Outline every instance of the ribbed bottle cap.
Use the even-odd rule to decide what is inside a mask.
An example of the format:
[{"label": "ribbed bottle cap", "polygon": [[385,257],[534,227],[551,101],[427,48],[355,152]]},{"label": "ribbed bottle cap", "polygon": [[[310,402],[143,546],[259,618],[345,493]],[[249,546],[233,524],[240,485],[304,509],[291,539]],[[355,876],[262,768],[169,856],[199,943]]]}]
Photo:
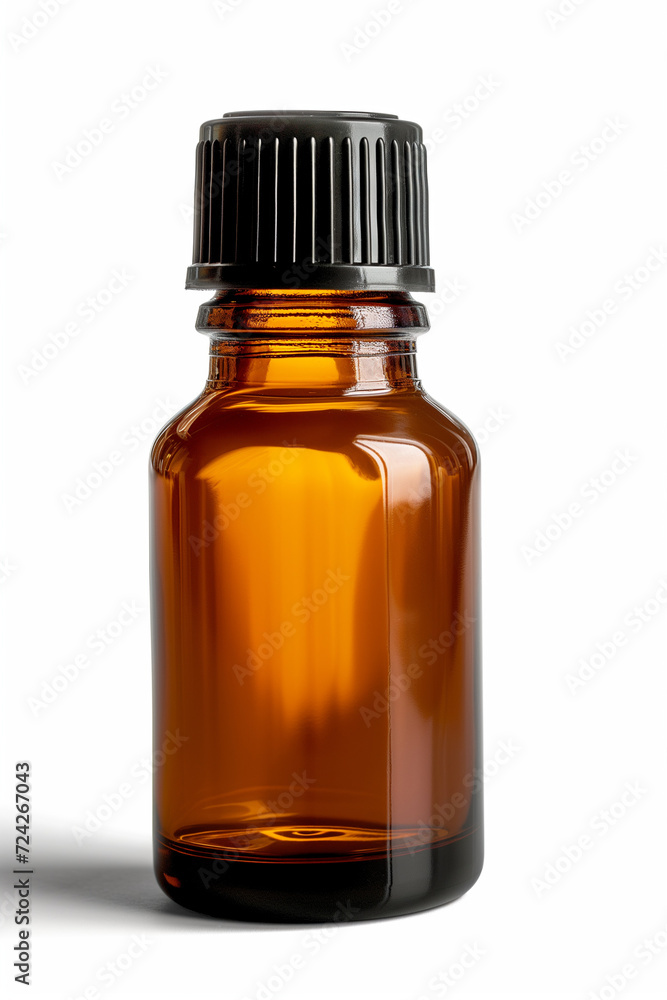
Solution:
[{"label": "ribbed bottle cap", "polygon": [[434,274],[429,265],[428,214],[426,155],[420,126],[392,115],[357,112],[315,111],[253,111],[232,113],[202,124],[197,148],[193,262],[187,273],[186,288],[287,288],[434,291]]}]

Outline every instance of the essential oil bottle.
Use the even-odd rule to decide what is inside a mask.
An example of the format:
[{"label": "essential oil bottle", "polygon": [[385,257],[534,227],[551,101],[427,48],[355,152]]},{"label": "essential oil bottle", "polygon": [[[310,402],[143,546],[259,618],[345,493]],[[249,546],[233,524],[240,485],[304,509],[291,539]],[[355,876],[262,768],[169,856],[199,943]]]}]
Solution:
[{"label": "essential oil bottle", "polygon": [[482,867],[478,450],[468,428],[425,393],[416,371],[416,338],[428,329],[427,309],[412,296],[435,290],[429,259],[426,157],[420,126],[385,114],[309,111],[231,113],[202,125],[196,159],[194,256],[185,287],[208,290],[211,298],[199,308],[197,327],[210,341],[208,377],[202,393],[160,432],[151,455],[152,589],[155,748],[165,761],[155,772],[155,860],[158,884],[184,907],[226,918],[289,922],[356,920],[410,913],[450,902],[474,885]]}]

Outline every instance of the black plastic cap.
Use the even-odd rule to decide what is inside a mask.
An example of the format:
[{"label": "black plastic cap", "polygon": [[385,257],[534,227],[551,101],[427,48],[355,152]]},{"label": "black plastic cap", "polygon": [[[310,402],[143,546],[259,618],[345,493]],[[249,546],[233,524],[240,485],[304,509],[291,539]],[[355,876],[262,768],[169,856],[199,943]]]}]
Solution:
[{"label": "black plastic cap", "polygon": [[314,289],[434,291],[434,274],[429,265],[428,212],[426,154],[420,126],[392,115],[355,112],[317,111],[251,111],[231,113],[202,125],[197,149],[193,262],[187,273],[186,288],[310,288]]}]

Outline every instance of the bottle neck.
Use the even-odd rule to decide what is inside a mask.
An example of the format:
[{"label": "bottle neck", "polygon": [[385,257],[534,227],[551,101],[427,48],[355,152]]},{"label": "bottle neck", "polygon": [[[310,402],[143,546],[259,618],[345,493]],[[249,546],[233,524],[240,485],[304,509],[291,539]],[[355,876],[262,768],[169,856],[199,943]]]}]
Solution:
[{"label": "bottle neck", "polygon": [[419,390],[415,353],[415,338],[429,328],[426,308],[404,292],[324,292],[235,290],[221,292],[198,309],[197,329],[210,337],[209,373],[206,390],[210,392],[222,389],[276,395],[379,393]]}]

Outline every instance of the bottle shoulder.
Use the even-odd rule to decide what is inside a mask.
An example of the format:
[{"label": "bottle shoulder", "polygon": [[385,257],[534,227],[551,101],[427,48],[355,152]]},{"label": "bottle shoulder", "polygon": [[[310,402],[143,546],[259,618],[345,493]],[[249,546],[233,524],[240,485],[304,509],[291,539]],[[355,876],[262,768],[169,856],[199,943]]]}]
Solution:
[{"label": "bottle shoulder", "polygon": [[151,454],[151,463],[154,471],[164,474],[187,468],[193,472],[221,455],[246,448],[305,447],[327,451],[346,450],[357,441],[369,439],[400,443],[405,451],[412,447],[430,456],[437,464],[472,472],[479,462],[478,448],[472,433],[460,419],[431,397],[420,390],[405,392],[268,397],[220,390],[203,392],[174,416],[157,435]]},{"label": "bottle shoulder", "polygon": [[150,456],[150,464],[156,471],[162,468],[166,460],[173,458],[177,453],[187,451],[187,433],[183,434],[183,429],[190,421],[196,421],[198,414],[202,408],[202,402],[207,394],[202,393],[174,414],[158,433],[152,445]]},{"label": "bottle shoulder", "polygon": [[468,462],[471,468],[477,467],[480,459],[479,447],[473,433],[463,420],[453,413],[427,393],[422,393],[422,399],[432,416],[435,427],[441,428],[459,442],[460,447],[467,455]]}]

